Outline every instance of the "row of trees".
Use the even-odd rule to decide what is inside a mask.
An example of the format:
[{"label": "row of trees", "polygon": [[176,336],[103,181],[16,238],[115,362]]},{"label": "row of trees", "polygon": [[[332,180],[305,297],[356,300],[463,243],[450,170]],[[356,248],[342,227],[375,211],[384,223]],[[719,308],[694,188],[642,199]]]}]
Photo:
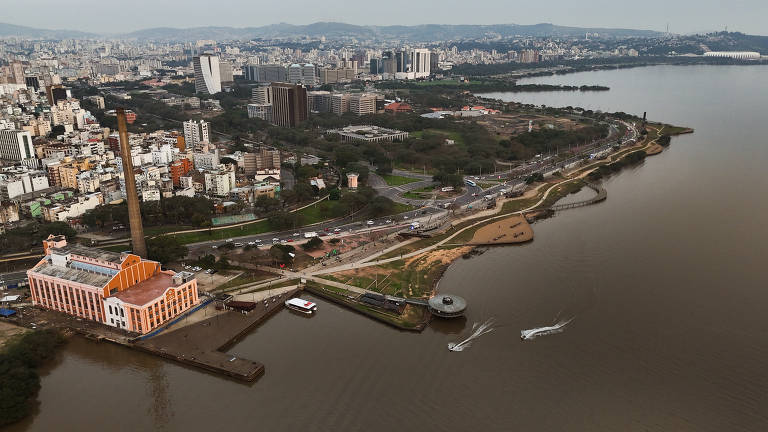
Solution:
[{"label": "row of trees", "polygon": [[76,236],[76,231],[68,224],[64,222],[56,222],[50,223],[38,222],[34,222],[18,228],[11,229],[0,235],[0,255],[9,253],[20,252],[42,247],[42,240],[46,239],[49,235],[64,235],[71,240]]},{"label": "row of trees", "polygon": [[[185,225],[203,227],[210,225],[210,220],[213,214],[213,202],[207,198],[195,197],[176,196],[168,198],[164,198],[159,201],[145,202],[140,203],[143,223],[145,226],[168,225]],[[100,206],[83,215],[82,222],[86,225],[93,228],[102,228],[117,224],[128,225],[128,211],[126,202],[121,204]]]}]

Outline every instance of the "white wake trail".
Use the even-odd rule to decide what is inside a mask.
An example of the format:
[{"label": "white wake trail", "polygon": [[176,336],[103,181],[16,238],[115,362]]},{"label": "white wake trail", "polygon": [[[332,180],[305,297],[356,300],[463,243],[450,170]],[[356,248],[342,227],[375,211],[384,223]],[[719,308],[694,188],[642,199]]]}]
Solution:
[{"label": "white wake trail", "polygon": [[458,342],[453,342],[448,344],[448,348],[450,351],[459,352],[471,346],[473,341],[483,335],[493,331],[495,322],[494,318],[491,318],[481,324],[475,322],[472,327],[472,333],[466,338]]},{"label": "white wake trail", "polygon": [[531,329],[521,331],[521,340],[531,340],[536,338],[536,337],[561,333],[569,323],[573,321],[574,317],[573,317],[566,320],[562,320],[550,326],[539,327]]}]

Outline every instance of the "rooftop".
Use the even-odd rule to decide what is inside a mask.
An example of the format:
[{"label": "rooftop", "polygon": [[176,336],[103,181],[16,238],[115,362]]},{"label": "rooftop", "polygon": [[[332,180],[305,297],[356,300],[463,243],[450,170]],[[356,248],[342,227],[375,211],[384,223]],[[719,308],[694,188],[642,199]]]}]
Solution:
[{"label": "rooftop", "polygon": [[97,273],[70,267],[64,267],[54,266],[47,260],[37,267],[30,271],[40,274],[75,282],[99,288],[101,288],[113,277],[106,274]]},{"label": "rooftop", "polygon": [[146,280],[139,283],[113,296],[127,303],[138,306],[142,306],[162,295],[167,288],[175,286],[172,275],[164,272],[160,272]]},{"label": "rooftop", "polygon": [[52,248],[51,251],[58,254],[66,254],[70,253],[96,259],[119,264],[123,261],[121,254],[96,248],[88,248],[75,244],[69,245],[59,248]]}]

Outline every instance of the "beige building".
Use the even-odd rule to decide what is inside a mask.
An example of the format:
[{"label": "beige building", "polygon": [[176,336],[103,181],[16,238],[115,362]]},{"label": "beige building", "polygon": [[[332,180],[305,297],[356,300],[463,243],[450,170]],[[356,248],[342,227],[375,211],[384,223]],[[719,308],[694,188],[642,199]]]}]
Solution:
[{"label": "beige building", "polygon": [[354,94],[349,96],[349,111],[359,116],[363,115],[374,114],[376,113],[376,106],[377,96],[369,93],[363,93],[361,94]]},{"label": "beige building", "polygon": [[79,169],[74,166],[60,166],[59,171],[60,184],[62,188],[78,189],[78,184],[77,177],[79,173]]}]

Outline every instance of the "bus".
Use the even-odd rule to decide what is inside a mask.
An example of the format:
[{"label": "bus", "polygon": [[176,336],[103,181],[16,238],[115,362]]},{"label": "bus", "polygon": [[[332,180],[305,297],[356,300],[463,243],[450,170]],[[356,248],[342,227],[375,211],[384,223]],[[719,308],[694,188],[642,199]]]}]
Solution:
[{"label": "bus", "polygon": [[475,187],[477,186],[475,182],[471,180],[467,179],[466,178],[465,182],[468,186]]}]

